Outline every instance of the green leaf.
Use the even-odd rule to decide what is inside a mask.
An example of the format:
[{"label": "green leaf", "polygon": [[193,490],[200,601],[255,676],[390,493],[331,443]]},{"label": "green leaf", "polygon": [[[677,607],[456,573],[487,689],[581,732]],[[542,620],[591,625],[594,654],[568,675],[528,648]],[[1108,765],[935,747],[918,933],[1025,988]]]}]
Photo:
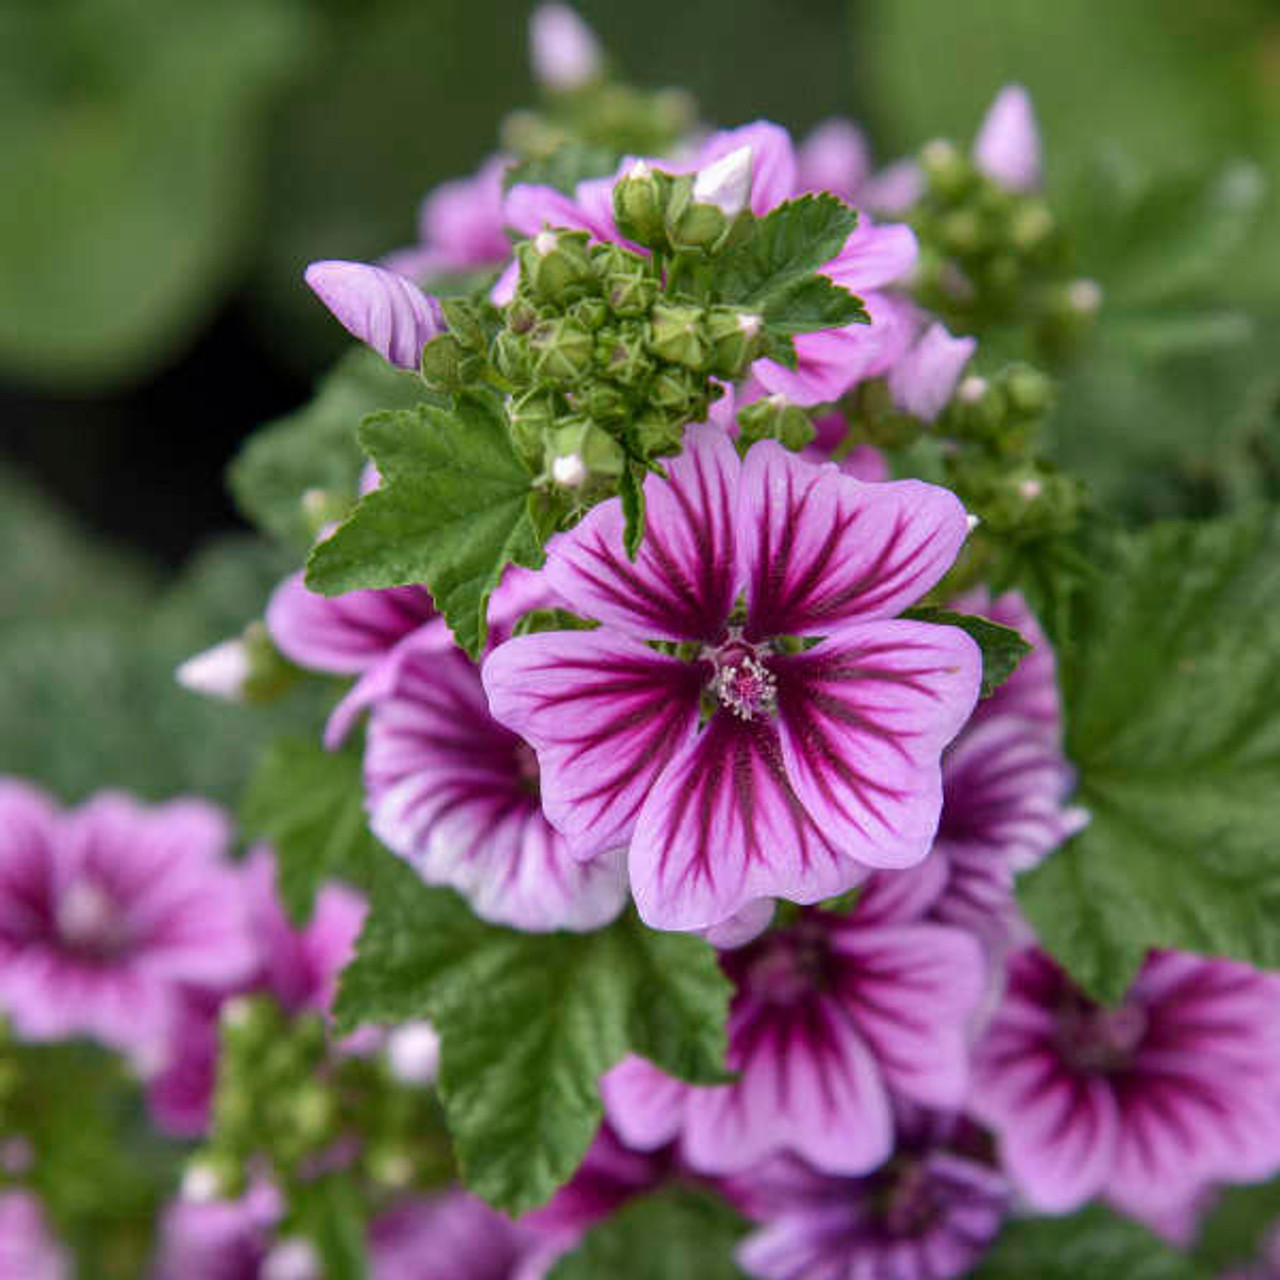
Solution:
[{"label": "green leaf", "polygon": [[1151,1234],[1145,1227],[1098,1204],[1068,1217],[1027,1218],[1010,1222],[973,1275],[976,1280],[1115,1280],[1209,1280],[1209,1275],[1188,1258]]},{"label": "green leaf", "polygon": [[815,272],[837,255],[857,224],[857,213],[830,194],[804,196],[781,204],[756,224],[752,236],[741,246],[714,262],[713,286],[721,300],[740,306],[760,308],[768,330],[781,337],[869,319],[857,298]]},{"label": "green leaf", "polygon": [[461,646],[475,658],[482,651],[487,629],[487,600],[510,562],[538,568],[543,551],[528,509],[532,478],[512,448],[503,411],[490,396],[464,394],[447,410],[424,404],[411,410],[374,414],[360,428],[360,442],[378,466],[383,485],[365,498],[336,533],[313,549],[307,568],[307,586],[328,596],[362,588],[425,583]]},{"label": "green leaf", "polygon": [[232,462],[227,479],[240,510],[263,531],[300,548],[310,547],[314,531],[302,505],[303,494],[318,489],[342,501],[355,502],[358,480],[364,461],[356,435],[361,420],[374,411],[412,407],[428,397],[418,376],[396,368],[366,347],[352,349],[324,378],[307,406],[257,431]]},{"label": "green leaf", "polygon": [[1267,1239],[1280,1219],[1280,1179],[1263,1184],[1225,1187],[1218,1194],[1212,1209],[1201,1225],[1193,1252],[1197,1261],[1214,1275],[1234,1266],[1249,1263],[1262,1256]]},{"label": "green leaf", "polygon": [[278,890],[289,914],[299,925],[311,917],[317,892],[326,881],[337,879],[367,889],[383,850],[369,829],[364,810],[359,758],[351,752],[328,752],[315,738],[285,737],[270,744],[250,782],[240,812],[245,835],[269,839],[275,848]]},{"label": "green leaf", "polygon": [[1089,589],[1070,598],[1072,645],[1060,654],[1067,710],[1067,754],[1079,771],[1078,801],[1092,813],[1088,828],[1019,882],[1022,904],[1045,943],[1087,989],[1107,1000],[1122,994],[1149,946],[1228,956],[1265,967],[1280,967],[1280,936],[1273,924],[1280,902],[1280,867],[1275,856],[1275,833],[1280,827],[1280,533],[1280,515],[1264,511],[1200,524],[1167,523],[1135,535],[1113,535],[1096,556],[1100,570]]},{"label": "green leaf", "polygon": [[730,990],[709,946],[692,936],[649,931],[630,914],[605,930],[586,934],[530,934],[484,924],[452,892],[425,887],[409,868],[388,860],[381,867],[355,960],[342,975],[335,1011],[341,1027],[427,1017],[442,1035],[441,1097],[465,1182],[500,1209],[518,1214],[546,1201],[579,1165],[602,1116],[596,1081],[628,1051],[640,1053],[680,1077],[709,1083],[724,1079],[725,1021]]},{"label": "green leaf", "polygon": [[550,1274],[550,1280],[680,1280],[735,1280],[743,1275],[734,1262],[734,1249],[747,1227],[724,1201],[686,1188],[676,1187],[640,1198],[586,1232],[581,1244],[557,1263]]},{"label": "green leaf", "polygon": [[629,462],[619,478],[619,491],[625,523],[624,534],[624,547],[629,558],[634,560],[643,541],[646,521],[645,508],[644,477],[643,468]]},{"label": "green leaf", "polygon": [[369,1273],[366,1243],[367,1221],[371,1213],[352,1177],[338,1173],[303,1184],[295,1192],[295,1202],[291,1207],[296,1216],[298,1233],[313,1242],[322,1261],[324,1280],[365,1280]]},{"label": "green leaf", "polygon": [[1016,630],[975,615],[965,615],[934,607],[923,607],[904,611],[903,617],[936,624],[956,626],[972,637],[981,649],[983,665],[981,697],[987,698],[1012,675],[1021,660],[1032,647]]}]

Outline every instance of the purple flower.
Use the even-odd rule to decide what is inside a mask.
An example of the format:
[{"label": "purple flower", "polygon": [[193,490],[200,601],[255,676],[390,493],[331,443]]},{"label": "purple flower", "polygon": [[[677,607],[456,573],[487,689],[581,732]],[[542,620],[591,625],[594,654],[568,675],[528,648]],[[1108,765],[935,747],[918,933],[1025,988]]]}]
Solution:
[{"label": "purple flower", "polygon": [[231,826],[220,812],[199,800],[178,800],[149,808],[123,794],[104,791],[76,810],[62,812],[38,790],[15,780],[0,780],[0,1008],[21,1036],[49,1041],[85,1034],[149,1060],[175,1015],[180,983],[224,983],[244,976],[254,961],[236,872],[225,857]]},{"label": "purple flower", "polygon": [[478,1198],[462,1190],[449,1190],[429,1200],[410,1200],[382,1214],[371,1224],[369,1246],[372,1280],[414,1280],[437,1276],[454,1280],[523,1280],[529,1273],[519,1270],[524,1255],[535,1243],[534,1234],[496,1212]]},{"label": "purple flower", "polygon": [[477,667],[458,649],[441,650],[429,635],[422,644],[407,640],[381,668],[367,732],[364,769],[366,798],[372,829],[387,846],[410,862],[427,883],[453,887],[468,898],[481,918],[528,930],[595,929],[614,918],[627,900],[626,876],[621,848],[610,849],[585,862],[572,857],[565,838],[548,823],[539,802],[539,767],[532,749],[491,716]]},{"label": "purple flower", "polygon": [[[775,896],[811,903],[844,891],[873,866],[909,867],[928,854],[941,804],[939,754],[972,710],[980,677],[978,648],[959,630],[893,618],[946,572],[968,531],[962,506],[946,491],[914,481],[870,485],[799,459],[769,441],[755,445],[742,464],[726,434],[708,425],[689,430],[684,453],[668,465],[670,480],[647,479],[648,533],[634,564],[623,553],[621,503],[610,499],[549,546],[545,578],[574,611],[602,621],[600,630],[524,636],[495,648],[482,672],[494,715],[533,745],[538,755],[544,809],[583,859],[630,842],[630,879],[641,916],[654,927],[696,930],[720,923],[753,899]],[[822,637],[812,647],[788,637]]]},{"label": "purple flower", "polygon": [[1041,142],[1029,94],[1021,85],[1008,85],[1000,91],[985,116],[973,143],[973,157],[977,167],[996,183],[1012,192],[1027,193],[1037,190],[1042,182]]},{"label": "purple flower", "polygon": [[982,1160],[946,1142],[946,1122],[936,1122],[931,1135],[906,1133],[893,1161],[868,1177],[839,1177],[816,1172],[794,1158],[774,1161],[747,1179],[746,1201],[762,1225],[739,1246],[736,1259],[748,1275],[764,1280],[945,1280],[968,1275],[999,1233],[1009,1209],[1010,1193],[1006,1180]]},{"label": "purple flower", "polygon": [[171,1203],[161,1217],[156,1254],[151,1275],[153,1280],[258,1280],[283,1209],[278,1193],[267,1184],[258,1184],[236,1201],[202,1201],[180,1198]]},{"label": "purple flower", "polygon": [[927,323],[919,336],[888,372],[889,391],[898,408],[926,422],[933,422],[951,399],[961,373],[976,349],[976,339],[969,337],[954,338],[940,322]]},{"label": "purple flower", "polygon": [[377,265],[420,283],[440,274],[496,269],[510,257],[511,247],[503,226],[503,177],[512,160],[503,154],[490,157],[473,176],[443,183],[426,196],[419,213],[419,244],[385,255]]},{"label": "purple flower", "polygon": [[637,1148],[654,1148],[681,1134],[683,1155],[691,1167],[705,1174],[738,1174],[769,1157],[791,1151],[830,1173],[861,1174],[885,1162],[893,1149],[892,1097],[897,1096],[936,1108],[961,1105],[968,1090],[968,1023],[985,987],[985,966],[978,942],[960,930],[898,918],[872,893],[851,916],[808,911],[799,922],[720,958],[736,989],[731,1010],[727,1066],[741,1076],[734,1084],[709,1087],[682,1086],[639,1058],[628,1058],[601,1081],[606,1113],[625,1140]]},{"label": "purple flower", "polygon": [[1025,1197],[1043,1212],[1068,1212],[1096,1195],[1105,1195],[1121,1207],[1148,1216],[1186,1200],[1209,1181],[1248,1181],[1270,1176],[1280,1167],[1280,978],[1232,961],[1168,952],[1151,953],[1120,1007],[1106,1008],[1091,1002],[1047,955],[1030,949],[1011,958],[1006,994],[975,1054],[972,1111],[998,1134],[1003,1163]]},{"label": "purple flower", "polygon": [[569,91],[583,87],[599,76],[602,68],[602,51],[594,33],[568,4],[544,3],[533,11],[529,25],[531,57],[535,79],[547,88],[557,91]]},{"label": "purple flower", "polygon": [[352,956],[365,911],[361,897],[339,885],[327,885],[318,893],[311,922],[296,930],[285,917],[276,894],[274,857],[264,845],[252,851],[243,870],[243,896],[257,956],[252,974],[233,984],[190,986],[183,989],[161,1068],[149,1082],[148,1103],[157,1122],[170,1133],[196,1137],[206,1129],[215,1082],[218,1050],[218,1016],[223,1003],[230,995],[253,991],[269,991],[289,1012],[326,1012],[332,1001],[338,974]]},{"label": "purple flower", "polygon": [[410,279],[382,267],[356,262],[329,260],[311,263],[304,274],[307,283],[338,320],[353,336],[366,343],[391,363],[405,369],[417,370],[425,343],[445,330],[438,302],[424,294]]},{"label": "purple flower", "polygon": [[8,1280],[69,1280],[72,1275],[71,1260],[67,1252],[50,1232],[39,1200],[31,1194],[19,1191],[7,1191],[0,1195],[0,1276]]}]

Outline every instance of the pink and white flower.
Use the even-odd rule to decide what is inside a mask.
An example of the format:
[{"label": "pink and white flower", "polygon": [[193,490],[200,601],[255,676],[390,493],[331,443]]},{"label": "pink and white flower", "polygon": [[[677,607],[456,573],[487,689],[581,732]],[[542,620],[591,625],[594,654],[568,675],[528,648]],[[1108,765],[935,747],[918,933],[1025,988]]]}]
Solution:
[{"label": "pink and white flower", "polygon": [[1232,961],[1165,951],[1151,953],[1122,1003],[1113,1009],[1097,1005],[1082,993],[1046,954],[1028,949],[1011,958],[1006,994],[975,1054],[972,1112],[997,1133],[1004,1167],[1027,1200],[1043,1212],[1066,1213],[1099,1194],[1144,1218],[1185,1202],[1209,1182],[1253,1181],[1280,1170],[1280,978]]},{"label": "pink and white flower", "polygon": [[87,1035],[150,1061],[175,1017],[182,983],[228,983],[246,975],[255,959],[236,871],[226,857],[232,831],[226,817],[209,803],[183,799],[149,807],[120,792],[102,792],[75,810],[62,811],[38,789],[17,781],[0,779],[0,1007],[20,1036],[45,1041]]},{"label": "pink and white flower", "polygon": [[754,899],[773,896],[811,903],[845,891],[874,867],[906,867],[926,857],[941,807],[940,755],[975,705],[980,672],[978,647],[959,630],[894,618],[945,574],[968,531],[963,508],[951,493],[916,481],[864,485],[830,466],[814,467],[768,441],[756,445],[742,463],[725,433],[710,425],[689,430],[683,455],[669,464],[670,481],[647,480],[648,535],[634,564],[622,548],[623,516],[617,499],[604,503],[549,547],[545,578],[570,609],[604,623],[600,630],[521,636],[494,649],[482,672],[494,715],[532,744],[538,754],[544,811],[581,859],[630,843],[631,886],[643,919],[657,928],[695,929],[718,925]]},{"label": "pink and white flower", "polygon": [[735,1084],[691,1087],[669,1078],[641,1058],[630,1057],[602,1079],[602,1094],[610,1121],[631,1146],[651,1150],[680,1136],[683,1158],[699,1173],[738,1174],[772,1156],[791,1153],[828,1172],[858,1176],[882,1164],[893,1150],[893,1098],[937,1108],[961,1106],[968,1091],[968,1024],[986,985],[985,965],[979,943],[963,931],[903,916],[905,901],[871,892],[848,917],[825,911],[808,911],[799,922],[722,956],[721,964],[737,987],[730,1014],[727,1066],[740,1074]]}]

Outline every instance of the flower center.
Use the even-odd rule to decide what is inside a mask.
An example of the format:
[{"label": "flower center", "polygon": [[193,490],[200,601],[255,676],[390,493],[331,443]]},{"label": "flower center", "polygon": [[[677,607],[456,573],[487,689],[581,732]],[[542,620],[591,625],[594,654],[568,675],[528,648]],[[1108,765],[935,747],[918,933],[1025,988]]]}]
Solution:
[{"label": "flower center", "polygon": [[126,940],[124,926],[116,903],[101,885],[90,879],[77,879],[72,881],[60,895],[55,910],[55,926],[60,939],[69,947],[82,953],[108,959],[122,950]]},{"label": "flower center", "polygon": [[710,686],[720,704],[738,718],[745,720],[774,715],[777,708],[777,680],[751,646],[735,640],[725,645],[711,657],[715,669]]},{"label": "flower center", "polygon": [[1127,1004],[1115,1009],[1098,1007],[1078,998],[1058,1010],[1056,1045],[1064,1060],[1078,1071],[1108,1073],[1123,1070],[1130,1065],[1147,1032],[1148,1022],[1145,1010],[1139,1005]]},{"label": "flower center", "polygon": [[892,1236],[898,1238],[914,1238],[925,1234],[934,1224],[944,1208],[925,1164],[917,1159],[904,1157],[892,1164],[883,1174],[883,1184],[877,1199],[885,1229]]},{"label": "flower center", "polygon": [[749,962],[745,983],[753,996],[772,1004],[788,1005],[797,1003],[826,986],[829,951],[825,936],[820,930],[806,928],[803,924],[793,929],[769,935],[756,949],[757,953]]}]

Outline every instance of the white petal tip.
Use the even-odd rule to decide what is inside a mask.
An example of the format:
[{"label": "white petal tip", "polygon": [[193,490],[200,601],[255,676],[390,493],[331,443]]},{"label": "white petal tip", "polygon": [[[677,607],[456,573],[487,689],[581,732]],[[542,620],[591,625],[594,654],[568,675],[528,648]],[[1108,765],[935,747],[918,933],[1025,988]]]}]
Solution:
[{"label": "white petal tip", "polygon": [[180,685],[198,694],[231,702],[243,702],[250,671],[249,650],[239,637],[227,640],[189,658],[176,669],[175,678]]}]

